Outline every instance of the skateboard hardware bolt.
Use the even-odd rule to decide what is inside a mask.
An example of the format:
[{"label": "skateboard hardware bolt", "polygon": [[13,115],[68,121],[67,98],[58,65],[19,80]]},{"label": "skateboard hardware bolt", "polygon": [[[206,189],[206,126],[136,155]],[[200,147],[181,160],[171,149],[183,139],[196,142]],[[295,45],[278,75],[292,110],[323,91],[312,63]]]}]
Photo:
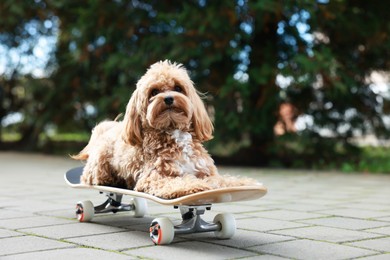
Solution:
[{"label": "skateboard hardware bolt", "polygon": [[182,219],[185,220],[192,219],[194,216],[193,211],[189,210],[191,211],[189,211],[184,214],[182,214]]}]

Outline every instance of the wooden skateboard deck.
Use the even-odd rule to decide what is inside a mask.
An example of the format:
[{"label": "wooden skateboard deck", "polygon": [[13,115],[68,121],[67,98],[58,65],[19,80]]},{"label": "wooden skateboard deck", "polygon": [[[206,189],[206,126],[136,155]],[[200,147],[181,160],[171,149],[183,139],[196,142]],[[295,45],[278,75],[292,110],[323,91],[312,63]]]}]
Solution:
[{"label": "wooden skateboard deck", "polygon": [[92,189],[104,192],[108,192],[142,198],[164,205],[175,205],[173,206],[182,205],[192,206],[231,202],[250,200],[254,200],[262,197],[267,193],[267,189],[264,185],[244,186],[223,188],[205,191],[196,193],[173,199],[163,199],[146,193],[138,192],[131,190],[106,186],[92,185],[88,185],[80,183],[80,178],[82,174],[83,166],[69,170],[64,176],[66,183],[73,188],[88,189]]}]

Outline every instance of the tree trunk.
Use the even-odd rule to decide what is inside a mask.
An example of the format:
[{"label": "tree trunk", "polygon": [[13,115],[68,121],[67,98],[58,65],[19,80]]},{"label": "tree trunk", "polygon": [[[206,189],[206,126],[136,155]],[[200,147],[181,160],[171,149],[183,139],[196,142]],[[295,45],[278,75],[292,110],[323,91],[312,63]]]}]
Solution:
[{"label": "tree trunk", "polygon": [[279,100],[279,90],[275,83],[277,72],[277,67],[278,55],[277,48],[278,42],[277,31],[277,27],[279,20],[275,14],[257,14],[252,17],[254,17],[254,25],[253,36],[249,44],[251,48],[250,57],[249,78],[248,87],[250,88],[249,95],[246,100],[246,112],[248,128],[248,133],[250,140],[250,146],[244,149],[239,152],[241,158],[249,164],[262,165],[267,163],[266,154],[269,154],[268,149],[274,140],[274,134],[273,130],[277,120],[277,115]]}]

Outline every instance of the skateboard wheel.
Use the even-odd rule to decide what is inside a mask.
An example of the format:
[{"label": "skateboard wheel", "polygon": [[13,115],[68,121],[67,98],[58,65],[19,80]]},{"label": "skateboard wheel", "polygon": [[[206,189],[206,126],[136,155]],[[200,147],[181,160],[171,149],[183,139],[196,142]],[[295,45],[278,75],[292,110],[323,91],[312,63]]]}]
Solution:
[{"label": "skateboard wheel", "polygon": [[134,217],[140,218],[144,216],[147,212],[147,203],[145,199],[141,198],[133,198],[134,212]]},{"label": "skateboard wheel", "polygon": [[152,221],[150,228],[150,237],[154,244],[157,245],[169,244],[173,241],[174,235],[174,227],[171,221],[167,218],[157,218]]},{"label": "skateboard wheel", "polygon": [[214,232],[217,238],[222,239],[228,239],[234,236],[236,229],[236,222],[234,217],[233,214],[227,213],[222,213],[224,214],[220,214],[216,215],[213,222],[220,225],[221,229],[217,231]]},{"label": "skateboard wheel", "polygon": [[94,216],[94,207],[91,201],[87,200],[89,201],[79,201],[76,206],[76,216],[79,222],[86,222],[91,221]]}]

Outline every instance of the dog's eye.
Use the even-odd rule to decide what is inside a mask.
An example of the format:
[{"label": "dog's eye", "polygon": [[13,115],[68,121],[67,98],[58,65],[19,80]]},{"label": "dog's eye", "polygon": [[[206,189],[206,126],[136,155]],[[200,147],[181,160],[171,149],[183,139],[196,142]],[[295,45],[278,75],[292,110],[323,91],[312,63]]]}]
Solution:
[{"label": "dog's eye", "polygon": [[183,90],[181,86],[177,85],[174,86],[174,91],[181,93],[183,92]]},{"label": "dog's eye", "polygon": [[159,90],[158,89],[154,89],[151,91],[151,95],[152,97],[157,95],[158,93],[159,95]]}]

